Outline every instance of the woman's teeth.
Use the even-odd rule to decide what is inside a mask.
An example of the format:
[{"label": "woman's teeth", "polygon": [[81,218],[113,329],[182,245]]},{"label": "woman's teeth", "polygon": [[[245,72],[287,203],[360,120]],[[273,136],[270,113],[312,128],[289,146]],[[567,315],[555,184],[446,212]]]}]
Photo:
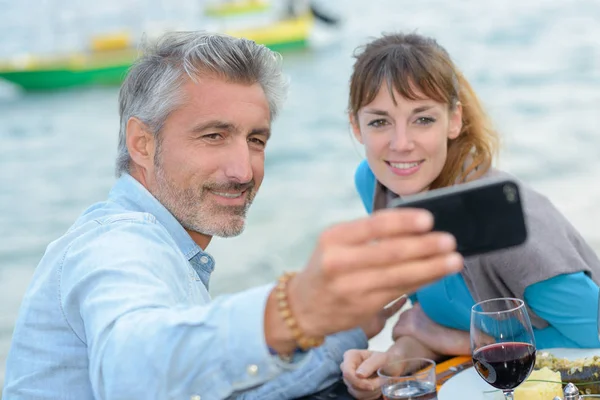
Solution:
[{"label": "woman's teeth", "polygon": [[393,167],[399,169],[408,169],[413,168],[419,165],[420,163],[421,162],[402,163],[394,163],[390,162],[389,164]]}]

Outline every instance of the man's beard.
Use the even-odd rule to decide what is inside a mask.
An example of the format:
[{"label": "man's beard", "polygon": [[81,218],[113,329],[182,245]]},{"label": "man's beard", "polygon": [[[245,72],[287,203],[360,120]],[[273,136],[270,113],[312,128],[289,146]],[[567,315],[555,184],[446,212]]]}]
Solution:
[{"label": "man's beard", "polygon": [[[245,227],[245,220],[247,212],[256,194],[254,180],[241,184],[236,182],[220,183],[205,183],[199,187],[180,188],[168,176],[159,162],[156,166],[156,193],[152,194],[167,208],[183,227],[191,231],[210,236],[231,237],[241,234]],[[226,206],[217,204],[211,201],[209,191],[221,192],[232,191],[241,192],[247,190],[245,204],[238,206]]]}]

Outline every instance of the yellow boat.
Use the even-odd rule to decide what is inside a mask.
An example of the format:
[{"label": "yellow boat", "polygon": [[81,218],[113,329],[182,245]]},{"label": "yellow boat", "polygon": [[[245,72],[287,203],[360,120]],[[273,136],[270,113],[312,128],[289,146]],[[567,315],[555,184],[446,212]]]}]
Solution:
[{"label": "yellow boat", "polygon": [[314,24],[314,19],[312,14],[308,13],[299,17],[281,20],[275,23],[266,26],[247,29],[226,31],[226,33],[236,37],[244,37],[266,46],[275,51],[284,51],[306,47]]},{"label": "yellow boat", "polygon": [[268,10],[270,6],[269,2],[262,0],[231,0],[229,1],[221,2],[207,5],[204,10],[204,11],[207,16],[220,17],[224,17],[242,14],[249,14],[262,12]]},{"label": "yellow boat", "polygon": [[[128,69],[140,53],[131,42],[129,33],[117,33],[92,39],[89,52],[76,53],[46,57],[29,57],[24,59],[5,61],[0,61],[0,78],[16,84],[27,90],[48,90],[87,85],[117,85],[121,83]],[[277,21],[269,25],[248,29],[225,31],[230,35],[238,37],[244,37],[266,46],[276,51],[283,51],[302,48],[308,45],[308,40],[313,24],[313,17],[309,13],[300,17]]]}]

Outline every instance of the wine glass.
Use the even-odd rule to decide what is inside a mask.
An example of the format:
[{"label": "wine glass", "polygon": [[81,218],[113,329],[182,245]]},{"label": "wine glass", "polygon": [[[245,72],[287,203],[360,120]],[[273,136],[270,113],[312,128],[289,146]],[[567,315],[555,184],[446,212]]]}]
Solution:
[{"label": "wine glass", "polygon": [[475,369],[484,380],[494,387],[503,391],[506,400],[514,400],[514,389],[528,377],[533,369],[536,357],[535,341],[529,316],[523,301],[515,298],[499,298],[480,302],[472,307],[470,334],[472,355]]}]

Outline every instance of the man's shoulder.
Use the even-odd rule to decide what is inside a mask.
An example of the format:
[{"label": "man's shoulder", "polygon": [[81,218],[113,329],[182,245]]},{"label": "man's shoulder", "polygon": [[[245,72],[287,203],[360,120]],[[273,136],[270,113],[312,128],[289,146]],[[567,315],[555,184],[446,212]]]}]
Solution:
[{"label": "man's shoulder", "polygon": [[83,215],[70,230],[57,240],[50,244],[38,267],[42,269],[58,269],[62,287],[72,287],[81,277],[91,273],[112,273],[126,266],[129,272],[135,271],[140,274],[161,270],[156,268],[148,268],[149,265],[161,265],[181,261],[183,257],[174,240],[152,214],[143,212],[125,211],[116,213],[108,213]]},{"label": "man's shoulder", "polygon": [[87,209],[75,222],[64,235],[54,243],[60,243],[67,252],[71,249],[90,251],[115,252],[128,248],[132,250],[144,247],[150,244],[154,245],[161,244],[169,246],[175,246],[167,230],[161,225],[153,214],[146,212],[130,210],[106,203],[100,203]]},{"label": "man's shoulder", "polygon": [[113,223],[124,222],[156,223],[156,218],[150,213],[142,211],[130,209],[120,204],[110,201],[102,201],[89,206],[79,217],[72,226],[72,229],[89,222],[93,222],[98,225],[105,225]]}]

